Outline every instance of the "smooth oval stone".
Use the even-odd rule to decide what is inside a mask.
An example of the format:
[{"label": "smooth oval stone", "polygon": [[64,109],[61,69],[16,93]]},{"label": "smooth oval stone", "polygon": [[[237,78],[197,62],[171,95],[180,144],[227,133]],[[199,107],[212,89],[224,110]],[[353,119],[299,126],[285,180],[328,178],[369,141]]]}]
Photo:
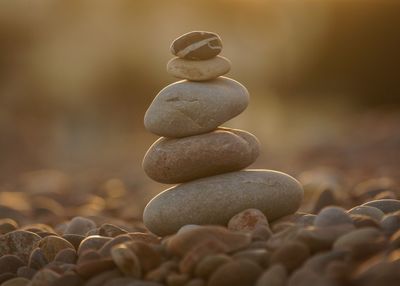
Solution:
[{"label": "smooth oval stone", "polygon": [[219,78],[203,83],[183,80],[169,85],[160,91],[151,104],[146,113],[144,119],[144,124],[147,130],[158,135],[168,137],[185,137],[205,133],[214,130],[223,123],[235,117],[245,110],[249,102],[249,94],[246,88],[237,81],[224,77]]},{"label": "smooth oval stone", "polygon": [[187,224],[208,224],[227,225],[228,221],[236,214],[248,208],[256,208],[263,212],[270,221],[295,212],[300,205],[303,195],[303,189],[299,182],[290,176],[280,172],[268,170],[244,170],[246,171],[233,172],[206,178],[200,179],[173,187],[159,194],[149,202],[144,211],[144,223],[149,230],[159,235],[165,235],[174,233],[181,227]]},{"label": "smooth oval stone", "polygon": [[382,200],[378,200],[370,201],[368,202],[363,204],[362,206],[369,206],[374,207],[379,209],[386,214],[387,213],[395,212],[400,210],[400,200],[388,199],[380,199]]},{"label": "smooth oval stone", "polygon": [[259,155],[259,143],[256,137],[249,133],[241,130],[227,129],[219,129],[209,133],[176,139],[163,137],[159,139],[150,147],[145,156],[143,162],[143,168],[147,175],[154,180],[163,183],[180,183],[196,179],[243,169],[253,163]]},{"label": "smooth oval stone", "polygon": [[216,34],[211,32],[203,31],[192,31],[182,35],[173,41],[170,48],[171,53],[181,58],[189,59],[194,60],[203,60],[208,59],[214,57],[220,53],[222,49],[222,43],[220,37]]},{"label": "smooth oval stone", "polygon": [[51,235],[44,238],[39,242],[38,246],[42,249],[43,253],[48,261],[53,261],[57,254],[58,253],[62,250],[67,248],[72,249],[74,249],[74,246],[69,242],[67,240],[57,236]]},{"label": "smooth oval stone", "polygon": [[389,236],[393,234],[398,230],[400,229],[400,212],[396,212],[387,215],[383,217],[380,223],[381,226],[385,234],[389,235]]},{"label": "smooth oval stone", "polygon": [[214,79],[225,74],[229,72],[231,65],[230,61],[224,57],[218,56],[207,60],[197,61],[182,59],[177,57],[170,60],[167,64],[167,72],[173,76],[178,78],[185,79],[193,81],[205,81],[209,80]]},{"label": "smooth oval stone", "polygon": [[351,217],[346,212],[343,208],[334,206],[330,206],[323,209],[322,209],[316,217],[314,221],[314,226],[319,227],[326,227],[344,224],[353,224]]},{"label": "smooth oval stone", "polygon": [[364,215],[368,216],[376,220],[376,221],[380,221],[384,215],[384,213],[379,209],[375,207],[369,206],[356,206],[348,211],[349,214],[353,214]]}]

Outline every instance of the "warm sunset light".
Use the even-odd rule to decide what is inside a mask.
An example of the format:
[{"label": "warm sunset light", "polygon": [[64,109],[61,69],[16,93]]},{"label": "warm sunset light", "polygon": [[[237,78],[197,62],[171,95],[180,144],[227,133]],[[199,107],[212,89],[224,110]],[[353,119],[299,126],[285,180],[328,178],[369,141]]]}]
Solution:
[{"label": "warm sunset light", "polygon": [[2,0],[0,4],[0,286],[124,285],[213,286],[325,285],[334,286],[400,286],[400,2],[396,0],[198,0],[138,1],[126,0],[51,1]]}]

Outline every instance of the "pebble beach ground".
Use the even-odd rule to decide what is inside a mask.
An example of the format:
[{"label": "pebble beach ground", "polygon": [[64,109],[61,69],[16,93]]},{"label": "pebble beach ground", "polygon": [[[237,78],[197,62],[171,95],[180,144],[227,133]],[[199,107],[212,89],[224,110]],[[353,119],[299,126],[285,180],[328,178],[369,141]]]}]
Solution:
[{"label": "pebble beach ground", "polygon": [[[150,115],[145,120],[146,127],[162,137],[148,151],[143,166],[147,174],[156,181],[182,184],[169,190],[147,206],[143,222],[143,198],[131,191],[134,187],[120,179],[111,179],[99,183],[83,184],[80,179],[55,170],[42,170],[24,174],[17,180],[0,188],[0,286],[159,286],[295,286],[300,285],[327,286],[396,286],[400,284],[400,189],[397,170],[392,171],[393,178],[380,175],[378,167],[367,176],[362,168],[357,172],[335,168],[315,168],[301,172],[294,178],[283,173],[270,170],[253,170],[241,171],[257,159],[260,146],[256,137],[244,131],[217,127],[246,108],[248,99],[247,90],[235,81],[227,78],[214,79],[230,71],[230,61],[218,55],[222,48],[220,38],[211,33],[194,34],[176,40],[171,47],[172,53],[178,57],[168,62],[167,71],[179,78],[188,78],[189,82],[179,82],[166,88],[192,93],[196,88],[206,93],[211,86],[222,101],[209,96],[204,100],[225,107],[225,93],[237,94],[236,103],[226,107],[225,113],[214,113],[211,107],[202,113],[201,124],[193,124],[200,99],[183,100],[183,112],[174,114],[176,121],[161,119],[164,105],[157,101]],[[181,99],[164,90],[166,101],[176,105]],[[173,125],[188,118],[190,122],[177,128]],[[204,43],[209,43],[211,49],[202,49]],[[355,158],[342,157],[343,163]],[[211,122],[207,116],[217,116]]]},{"label": "pebble beach ground", "polygon": [[21,183],[1,193],[0,218],[0,285],[171,285],[355,285],[400,285],[400,195],[398,183],[388,178],[364,180],[353,186],[345,185],[345,177],[338,177],[334,172],[308,171],[298,176],[305,189],[305,199],[299,212],[274,221],[268,221],[259,210],[249,209],[232,217],[226,226],[184,226],[176,234],[160,237],[152,234],[142,225],[140,212],[132,212],[133,195],[125,192],[121,181],[112,179],[88,192],[75,191],[66,185],[67,175],[51,170],[32,173]]}]

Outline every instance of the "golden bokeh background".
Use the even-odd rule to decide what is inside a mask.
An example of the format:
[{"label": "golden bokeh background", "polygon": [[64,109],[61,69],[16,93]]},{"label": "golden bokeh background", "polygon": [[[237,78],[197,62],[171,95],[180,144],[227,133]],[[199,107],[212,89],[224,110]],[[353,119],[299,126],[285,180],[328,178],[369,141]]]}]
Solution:
[{"label": "golden bokeh background", "polygon": [[165,66],[170,57],[169,46],[173,39],[190,30],[208,30],[220,34],[224,45],[222,54],[232,61],[232,70],[228,75],[244,84],[251,93],[251,104],[243,114],[229,122],[227,126],[246,129],[260,138],[264,151],[254,167],[277,169],[297,175],[306,170],[326,166],[366,176],[398,176],[400,168],[400,86],[400,2],[396,0],[274,0],[142,1],[130,0],[52,1],[2,0],[0,4],[0,183],[6,185],[35,170],[52,169],[77,177],[88,177],[100,181],[116,178],[124,179],[137,189],[146,186],[156,193],[166,187],[153,183],[144,174],[140,166],[145,151],[157,137],[144,130],[143,117],[146,109],[159,90],[176,80],[166,73]]}]

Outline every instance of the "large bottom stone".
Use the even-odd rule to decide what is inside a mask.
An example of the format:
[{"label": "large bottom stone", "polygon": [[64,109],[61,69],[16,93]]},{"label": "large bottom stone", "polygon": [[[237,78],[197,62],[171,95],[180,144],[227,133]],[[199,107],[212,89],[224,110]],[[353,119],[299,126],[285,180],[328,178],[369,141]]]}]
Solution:
[{"label": "large bottom stone", "polygon": [[152,232],[161,236],[175,233],[181,226],[189,224],[209,224],[226,225],[232,216],[248,208],[255,208],[261,210],[270,221],[295,212],[300,206],[303,196],[303,189],[299,182],[287,174],[270,170],[245,170],[200,179],[179,185],[166,190],[152,199],[145,208],[143,217],[145,226]]}]

